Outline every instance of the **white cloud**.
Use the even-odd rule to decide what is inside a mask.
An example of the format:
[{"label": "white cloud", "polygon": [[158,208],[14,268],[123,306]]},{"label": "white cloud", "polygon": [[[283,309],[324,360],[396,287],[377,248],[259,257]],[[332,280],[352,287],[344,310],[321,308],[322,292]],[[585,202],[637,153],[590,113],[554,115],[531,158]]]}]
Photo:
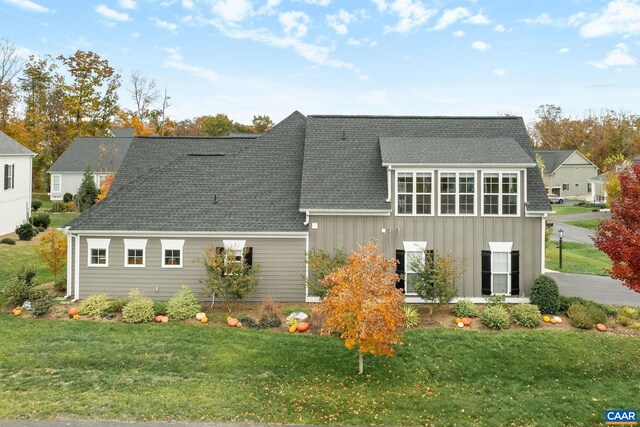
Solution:
[{"label": "white cloud", "polygon": [[445,11],[440,18],[437,23],[433,28],[433,30],[442,30],[446,28],[460,20],[470,16],[469,10],[463,7],[456,7],[458,8],[447,10]]},{"label": "white cloud", "polygon": [[525,18],[521,20],[523,22],[529,24],[547,25],[551,25],[553,21],[552,22],[551,16],[547,13],[541,13],[538,17],[534,18]]},{"label": "white cloud", "polygon": [[347,25],[356,19],[356,16],[342,9],[340,9],[338,13],[334,15],[326,15],[327,24],[330,28],[334,29],[338,35],[345,35],[348,33],[348,29]]},{"label": "white cloud", "polygon": [[271,14],[275,13],[275,9],[282,3],[282,0],[267,0],[266,4],[257,10],[256,14],[267,14],[271,15]]},{"label": "white cloud", "polygon": [[165,52],[169,53],[169,56],[163,63],[165,67],[183,71],[191,75],[202,78],[211,82],[216,82],[219,80],[219,76],[215,71],[205,68],[184,63],[183,56],[180,48],[165,48]]},{"label": "white cloud", "polygon": [[592,62],[588,63],[600,69],[606,69],[611,67],[622,66],[629,66],[636,65],[636,60],[628,54],[628,49],[626,43],[618,43],[614,48],[614,49],[607,53],[607,55],[602,61]]},{"label": "white cloud", "polygon": [[310,4],[321,6],[328,6],[331,2],[331,0],[303,0],[305,3]]},{"label": "white cloud", "polygon": [[186,9],[193,9],[194,5],[194,4],[193,0],[182,0],[181,5]]},{"label": "white cloud", "polygon": [[566,18],[552,18],[550,14],[546,13],[542,13],[535,18],[524,18],[519,21],[531,25],[546,25],[558,27],[562,28],[565,27],[576,27],[582,24],[587,16],[586,13],[581,11],[577,13]]},{"label": "white cloud", "polygon": [[34,55],[34,53],[29,49],[25,47],[21,46],[15,46],[15,55],[22,58],[26,60],[28,60],[30,56]]},{"label": "white cloud", "polygon": [[498,75],[496,76],[502,77],[506,75],[507,74],[507,70],[505,69],[494,69],[493,72],[493,74]]},{"label": "white cloud", "polygon": [[387,5],[385,0],[372,0],[372,1],[377,7],[380,12],[384,12],[387,8]]},{"label": "white cloud", "polygon": [[466,34],[464,33],[466,32],[459,30],[452,33],[455,37],[462,37]]},{"label": "white cloud", "polygon": [[566,47],[564,47],[560,49],[559,48],[558,53],[562,54],[566,54],[570,52],[570,49]]},{"label": "white cloud", "polygon": [[463,22],[475,25],[486,25],[491,24],[492,21],[489,18],[482,14],[482,10],[476,14],[477,15],[472,16]]},{"label": "white cloud", "polygon": [[46,7],[34,2],[30,0],[5,0],[7,3],[12,4],[21,8],[27,10],[40,13],[46,13],[50,11],[50,9]]},{"label": "white cloud", "polygon": [[212,11],[226,21],[232,23],[236,23],[242,21],[253,13],[252,5],[250,0],[214,0],[212,4]]},{"label": "white cloud", "polygon": [[119,0],[120,7],[125,8],[123,9],[128,9],[132,10],[137,8],[137,5],[135,0]]},{"label": "white cloud", "polygon": [[361,45],[361,41],[357,39],[350,38],[347,40],[347,44],[353,46],[357,46]]},{"label": "white cloud", "polygon": [[502,33],[505,32],[505,27],[503,25],[499,24],[495,26],[493,30],[494,32],[498,32]]},{"label": "white cloud", "polygon": [[136,31],[136,32],[131,33],[130,36],[135,39],[139,38],[140,37],[140,33]]},{"label": "white cloud", "polygon": [[289,11],[279,15],[279,20],[286,34],[295,38],[300,38],[306,36],[308,29],[308,24],[310,23],[311,19],[306,13],[298,11]]},{"label": "white cloud", "polygon": [[170,31],[175,32],[178,28],[176,24],[165,21],[160,19],[156,17],[151,17],[150,20],[154,22],[155,25],[159,28],[165,29]]},{"label": "white cloud", "polygon": [[114,21],[125,22],[131,20],[130,16],[126,13],[122,12],[119,12],[104,5],[100,5],[95,8],[97,13],[108,19]]},{"label": "white cloud", "polygon": [[369,42],[369,46],[371,47],[375,47],[378,46],[378,42],[374,40],[373,40]]},{"label": "white cloud", "polygon": [[375,40],[371,40],[368,38],[358,39],[350,38],[347,40],[347,44],[351,46],[359,46],[365,44],[369,46],[370,47],[375,47],[379,44]]},{"label": "white cloud", "polygon": [[384,33],[396,32],[403,33],[407,33],[420,26],[426,23],[437,11],[436,9],[427,9],[420,0],[394,0],[389,7],[390,10],[399,17],[398,23],[394,26],[385,26]]},{"label": "white cloud", "polygon": [[474,41],[471,45],[472,48],[481,51],[486,51],[490,49],[490,45],[484,42],[480,41]]},{"label": "white cloud", "polygon": [[632,0],[613,0],[608,3],[606,7],[600,13],[589,16],[588,22],[583,25],[580,29],[580,36],[587,38],[591,38],[615,34],[636,35],[640,34],[640,2]]}]

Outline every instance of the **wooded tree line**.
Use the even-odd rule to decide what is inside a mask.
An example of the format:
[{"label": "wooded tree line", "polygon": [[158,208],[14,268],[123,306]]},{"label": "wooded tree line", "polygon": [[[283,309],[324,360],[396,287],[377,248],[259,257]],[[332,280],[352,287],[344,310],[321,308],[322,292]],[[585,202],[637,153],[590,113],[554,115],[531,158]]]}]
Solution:
[{"label": "wooded tree line", "polygon": [[34,161],[34,190],[44,191],[46,180],[45,172],[77,136],[107,136],[110,128],[134,128],[136,135],[144,136],[155,134],[162,136],[223,136],[233,132],[260,133],[267,131],[274,125],[269,116],[263,115],[254,116],[252,123],[248,125],[235,122],[224,114],[207,115],[179,121],[172,120],[169,116],[170,98],[166,89],[160,90],[155,80],[142,75],[139,70],[132,70],[123,85],[134,104],[134,109],[123,108],[119,101],[118,91],[123,84],[123,78],[109,63],[94,52],[78,50],[72,55],[49,56],[22,58],[14,44],[5,39],[0,39],[0,130],[38,154]]},{"label": "wooded tree line", "polygon": [[572,117],[564,112],[561,107],[550,104],[540,105],[536,111],[536,119],[527,127],[534,147],[538,149],[577,149],[598,167],[601,173],[613,170],[615,165],[640,153],[640,116],[636,114],[606,110],[599,113],[589,112],[580,118]]}]

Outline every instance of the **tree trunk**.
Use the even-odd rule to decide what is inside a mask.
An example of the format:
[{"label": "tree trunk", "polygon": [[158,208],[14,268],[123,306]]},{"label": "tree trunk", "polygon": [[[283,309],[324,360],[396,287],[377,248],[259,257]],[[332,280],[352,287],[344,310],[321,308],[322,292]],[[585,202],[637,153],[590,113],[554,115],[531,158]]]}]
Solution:
[{"label": "tree trunk", "polygon": [[363,354],[359,352],[359,374],[363,374]]}]

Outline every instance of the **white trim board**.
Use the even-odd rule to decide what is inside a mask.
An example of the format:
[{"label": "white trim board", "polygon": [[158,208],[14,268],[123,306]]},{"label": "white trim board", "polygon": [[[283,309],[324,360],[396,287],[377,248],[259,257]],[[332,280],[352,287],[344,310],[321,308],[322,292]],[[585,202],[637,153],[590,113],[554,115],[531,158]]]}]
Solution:
[{"label": "white trim board", "polygon": [[79,236],[100,236],[123,237],[129,236],[144,237],[186,237],[217,238],[233,238],[237,237],[248,238],[286,238],[301,239],[306,238],[308,232],[215,232],[202,232],[160,231],[137,231],[103,230],[79,230],[67,229],[67,232]]},{"label": "white trim board", "polygon": [[336,209],[317,210],[309,209],[300,209],[300,212],[308,212],[308,215],[325,216],[341,215],[346,216],[390,216],[392,212],[392,209],[384,210],[352,210],[344,209],[346,210]]}]

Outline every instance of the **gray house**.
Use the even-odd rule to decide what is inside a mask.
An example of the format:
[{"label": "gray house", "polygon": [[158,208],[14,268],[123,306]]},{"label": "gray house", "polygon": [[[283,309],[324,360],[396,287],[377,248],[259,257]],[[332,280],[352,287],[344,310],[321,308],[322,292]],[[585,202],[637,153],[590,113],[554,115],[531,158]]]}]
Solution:
[{"label": "gray house", "polygon": [[98,187],[107,175],[117,173],[133,138],[129,137],[78,137],[53,164],[47,172],[50,176],[50,200],[62,200],[65,193],[75,195],[82,181],[86,168],[90,167],[93,172],[94,180]]},{"label": "gray house", "polygon": [[410,260],[429,250],[452,254],[464,263],[464,276],[457,284],[459,296],[481,299],[482,295],[501,294],[517,297],[528,294],[533,279],[544,270],[544,243],[545,217],[551,210],[522,119],[513,117],[439,117],[307,116],[295,112],[259,138],[134,138],[107,198],[77,217],[68,226],[68,294],[76,300],[98,292],[124,296],[134,286],[153,298],[168,299],[185,283],[205,299],[200,281],[206,276],[201,260],[205,246],[221,247],[247,253],[247,262],[260,264],[260,283],[249,302],[269,297],[279,301],[318,301],[305,286],[305,253],[312,249],[330,251],[339,248],[348,251],[375,238],[387,257],[397,258],[402,279],[397,285],[404,290],[408,301],[418,301],[404,278],[410,274]]},{"label": "gray house", "polygon": [[541,156],[544,166],[544,170],[543,181],[548,194],[553,194],[567,198],[593,201],[593,182],[589,179],[598,174],[598,168],[577,150],[535,150],[535,153]]}]

